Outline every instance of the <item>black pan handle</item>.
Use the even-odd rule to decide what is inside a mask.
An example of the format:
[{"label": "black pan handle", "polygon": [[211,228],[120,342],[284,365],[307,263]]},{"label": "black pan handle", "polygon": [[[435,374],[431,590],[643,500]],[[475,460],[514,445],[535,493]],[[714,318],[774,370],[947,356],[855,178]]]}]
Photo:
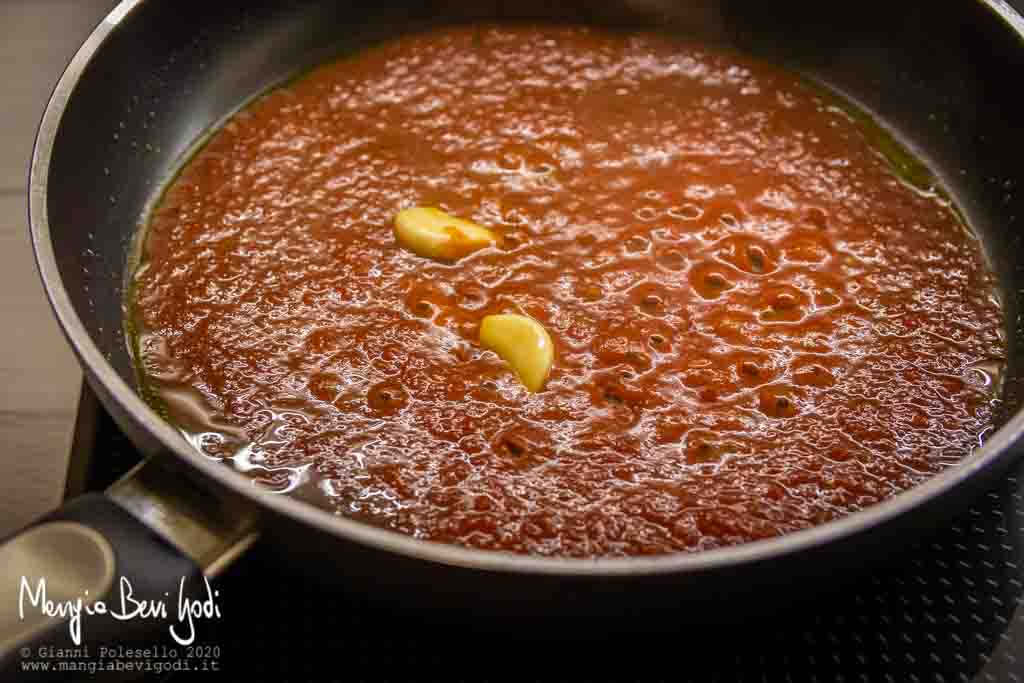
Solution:
[{"label": "black pan handle", "polygon": [[76,498],[0,544],[0,680],[126,680],[181,664],[192,647],[203,645],[202,634],[219,615],[218,593],[209,580],[256,540],[254,515],[185,481],[183,477],[147,460],[104,494],[93,493]]}]

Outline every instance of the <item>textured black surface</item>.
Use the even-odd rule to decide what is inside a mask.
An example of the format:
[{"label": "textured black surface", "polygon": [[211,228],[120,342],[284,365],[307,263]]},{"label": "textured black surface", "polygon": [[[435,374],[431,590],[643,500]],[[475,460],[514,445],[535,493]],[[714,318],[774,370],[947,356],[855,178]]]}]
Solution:
[{"label": "textured black surface", "polygon": [[[199,674],[231,681],[394,680],[479,680],[517,678],[528,680],[601,679],[617,678],[716,681],[903,681],[999,682],[1024,680],[1024,537],[1024,464],[950,526],[915,544],[910,538],[906,554],[891,567],[863,577],[833,593],[769,618],[730,627],[699,628],[657,624],[657,633],[643,632],[604,640],[530,639],[526,633],[479,633],[470,627],[432,621],[431,615],[380,608],[359,596],[329,591],[301,579],[273,549],[259,545],[221,577],[222,614],[208,643],[222,647],[222,674]],[[72,465],[86,465],[85,488],[101,489],[138,461],[138,454],[101,409],[92,429],[78,430]],[[87,391],[83,416],[95,407]]]}]

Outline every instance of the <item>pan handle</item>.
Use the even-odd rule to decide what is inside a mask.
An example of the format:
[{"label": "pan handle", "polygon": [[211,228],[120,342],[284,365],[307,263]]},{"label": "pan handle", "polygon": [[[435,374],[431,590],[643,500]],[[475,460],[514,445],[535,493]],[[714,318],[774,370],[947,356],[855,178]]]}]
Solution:
[{"label": "pan handle", "polygon": [[[0,543],[0,680],[69,680],[69,672],[93,670],[120,680],[144,674],[147,666],[170,666],[167,653],[174,651],[181,656],[189,646],[201,645],[203,626],[219,617],[218,592],[209,582],[257,539],[256,515],[246,506],[208,490],[150,458],[103,493],[88,494],[75,499]],[[140,657],[122,655],[129,648],[137,651],[150,648],[153,655]],[[105,668],[113,662],[120,670]]]}]

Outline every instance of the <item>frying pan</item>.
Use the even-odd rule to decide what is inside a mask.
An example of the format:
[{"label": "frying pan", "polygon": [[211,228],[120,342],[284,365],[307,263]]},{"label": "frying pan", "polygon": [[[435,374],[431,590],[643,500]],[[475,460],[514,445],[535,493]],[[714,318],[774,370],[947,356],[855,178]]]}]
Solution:
[{"label": "frying pan", "polygon": [[[531,623],[559,617],[644,617],[667,610],[680,620],[734,618],[817,592],[893,553],[950,518],[1015,462],[1024,426],[1021,303],[1023,293],[1024,147],[1017,83],[1024,70],[1024,21],[1002,0],[843,3],[625,0],[608,4],[486,0],[472,3],[308,0],[276,3],[125,0],[97,27],[63,73],[43,116],[32,160],[29,202],[31,232],[41,277],[57,317],[97,396],[148,460],[105,493],[74,500],[0,546],[0,601],[0,647],[4,666],[12,666],[21,647],[68,638],[64,624],[5,616],[21,577],[50,576],[50,594],[113,596],[119,576],[131,576],[136,594],[160,594],[183,581],[187,591],[205,595],[201,576],[215,576],[259,536],[278,550],[283,567],[402,604],[470,611],[478,618],[521,619]],[[194,450],[141,399],[123,329],[126,273],[142,215],[198,137],[256,94],[326,59],[434,23],[497,19],[589,22],[662,29],[705,36],[788,65],[860,102],[931,166],[979,235],[1004,295],[1008,356],[998,428],[957,466],[902,494],[839,520],[776,539],[698,553],[646,558],[575,560],[506,555],[426,542],[330,514],[302,501],[261,491],[240,475]],[[144,643],[165,625],[141,620],[105,624],[98,618],[85,627],[93,637]]]}]

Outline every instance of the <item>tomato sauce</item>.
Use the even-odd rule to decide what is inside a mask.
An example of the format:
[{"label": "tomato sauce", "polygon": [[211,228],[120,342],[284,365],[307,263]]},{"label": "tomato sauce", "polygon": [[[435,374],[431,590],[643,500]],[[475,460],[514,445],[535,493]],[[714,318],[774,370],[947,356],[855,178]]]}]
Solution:
[{"label": "tomato sauce", "polygon": [[[262,97],[230,119],[184,167],[153,211],[133,292],[141,369],[157,402],[205,454],[228,462],[268,490],[295,495],[343,515],[419,537],[477,548],[572,557],[640,555],[702,550],[785,534],[834,519],[891,497],[964,458],[991,424],[996,379],[1005,354],[1001,309],[980,249],[946,200],[900,179],[855,118],[816,87],[776,66],[710,46],[578,27],[468,26],[409,36],[329,65]],[[396,245],[391,222],[399,209],[431,205],[499,232],[502,241],[451,264],[426,260]],[[531,395],[499,358],[476,343],[481,318],[494,313],[525,313],[543,323],[556,344],[556,361],[545,390]]]}]

